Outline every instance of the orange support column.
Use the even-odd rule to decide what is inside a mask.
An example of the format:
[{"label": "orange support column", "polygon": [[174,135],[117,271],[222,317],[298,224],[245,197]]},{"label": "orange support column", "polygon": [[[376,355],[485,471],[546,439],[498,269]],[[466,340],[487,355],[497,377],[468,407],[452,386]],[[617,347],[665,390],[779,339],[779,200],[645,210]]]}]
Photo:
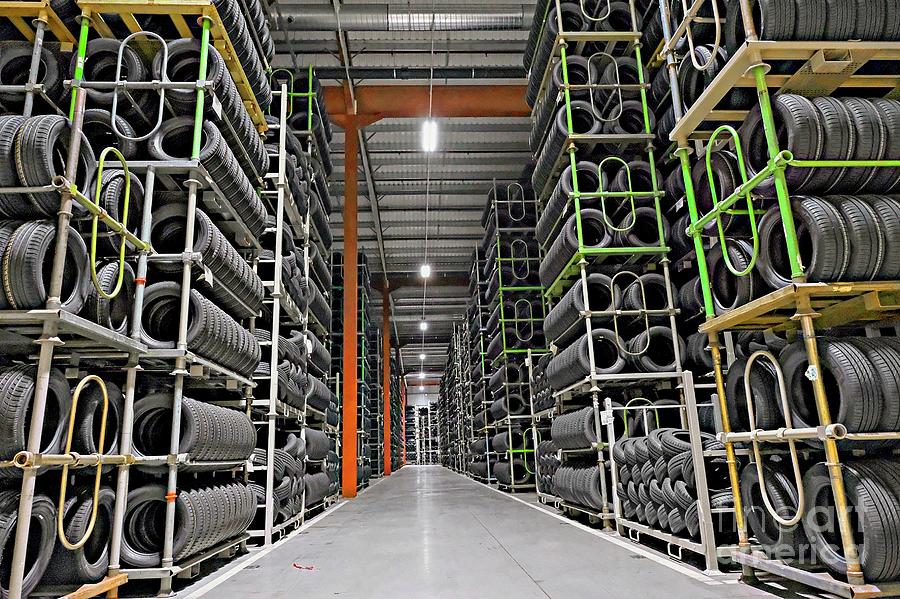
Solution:
[{"label": "orange support column", "polygon": [[357,338],[359,317],[358,308],[358,184],[357,173],[358,133],[356,120],[349,116],[345,122],[345,162],[344,177],[345,183],[343,217],[344,247],[343,281],[344,287],[343,322],[343,376],[342,419],[342,493],[344,497],[352,498],[357,496],[357,468],[358,440],[357,435],[358,413],[357,357]]},{"label": "orange support column", "polygon": [[390,475],[392,471],[391,464],[391,399],[390,390],[391,370],[390,361],[391,357],[390,328],[390,291],[386,288],[383,294],[382,326],[383,356],[383,374],[382,381],[384,410],[383,415],[383,421],[384,465],[383,470],[385,476]]}]

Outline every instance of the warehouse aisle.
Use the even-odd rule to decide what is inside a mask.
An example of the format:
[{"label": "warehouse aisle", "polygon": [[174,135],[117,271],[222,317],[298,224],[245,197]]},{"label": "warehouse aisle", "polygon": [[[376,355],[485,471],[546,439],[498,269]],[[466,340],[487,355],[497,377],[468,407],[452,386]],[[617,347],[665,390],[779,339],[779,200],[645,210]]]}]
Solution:
[{"label": "warehouse aisle", "polygon": [[757,589],[706,578],[691,570],[693,577],[553,517],[437,466],[404,468],[317,523],[213,587],[203,582],[179,596],[194,599],[302,598],[315,599],[330,597],[381,599],[482,597],[528,599],[626,599],[662,597],[691,599],[773,597]]}]

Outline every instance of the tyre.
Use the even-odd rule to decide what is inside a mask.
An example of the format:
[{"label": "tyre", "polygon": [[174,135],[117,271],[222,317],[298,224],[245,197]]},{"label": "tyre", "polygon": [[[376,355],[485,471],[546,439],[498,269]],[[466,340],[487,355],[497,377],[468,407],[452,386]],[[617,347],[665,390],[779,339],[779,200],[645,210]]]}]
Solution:
[{"label": "tyre", "polygon": [[[41,581],[45,584],[91,583],[100,581],[107,573],[109,562],[109,544],[112,526],[115,494],[111,488],[105,487],[100,489],[96,522],[86,544],[77,550],[70,551],[60,544],[55,544],[46,574]],[[93,505],[93,497],[89,495],[81,495],[76,497],[70,497],[66,504],[64,514],[64,529],[69,542],[81,539],[87,531]]]},{"label": "tyre", "polygon": [[[748,526],[765,552],[781,559],[799,558],[808,543],[803,527],[799,523],[791,527],[784,527],[773,518],[764,504],[762,496],[762,486],[758,475],[756,463],[750,462],[741,472],[740,479],[741,495],[745,503],[744,509]],[[799,508],[797,490],[794,485],[792,471],[782,463],[772,462],[763,465],[763,470],[767,493],[773,507],[781,518],[792,518]]]},{"label": "tyre", "polygon": [[[884,407],[884,399],[878,376],[867,356],[850,342],[833,338],[824,337],[817,340],[818,344],[821,374],[828,392],[832,422],[844,424],[850,432],[874,431],[877,427]],[[794,427],[816,426],[819,422],[811,384],[805,375],[808,365],[806,350],[803,342],[797,342],[788,346],[779,357],[783,370]]]},{"label": "tyre", "polygon": [[[32,506],[28,554],[24,568],[22,587],[22,597],[29,596],[41,580],[49,565],[56,537],[56,521],[57,513],[51,498],[36,493]],[[7,564],[11,563],[12,557],[13,542],[18,521],[18,508],[19,500],[18,493],[3,491],[0,495],[0,542],[3,549],[0,553],[0,558]],[[0,596],[9,597],[9,574],[5,575],[0,585]]]},{"label": "tyre", "polygon": [[[16,228],[10,237],[2,257],[3,287],[10,308],[21,310],[43,308],[48,298],[49,267],[55,247],[56,235],[56,224],[50,221],[29,221]],[[60,298],[62,310],[78,314],[83,306],[90,278],[87,274],[88,262],[87,249],[82,238],[74,228],[68,228],[66,249],[66,268],[63,272],[63,278]]]},{"label": "tyre", "polygon": [[[873,582],[896,579],[900,574],[900,529],[898,491],[900,487],[896,464],[878,459],[845,462],[842,467],[848,507],[854,513],[866,515],[855,520],[856,534],[866,541],[858,545],[860,564],[866,580]],[[805,492],[803,527],[817,557],[834,575],[845,575],[847,566],[840,545],[840,537],[835,534],[838,526],[835,517],[832,489],[827,468],[822,462],[807,470],[803,479]]]},{"label": "tyre", "polygon": [[[15,165],[19,181],[23,186],[32,187],[51,185],[55,177],[64,175],[63,166],[54,156],[67,156],[70,143],[71,129],[66,118],[59,115],[42,115],[29,118],[19,128],[15,142]],[[73,183],[80,189],[88,189],[96,168],[95,154],[86,137],[83,133],[80,142],[79,158]],[[55,217],[60,207],[60,194],[55,190],[25,193],[32,206],[28,210],[34,209],[44,216]],[[79,204],[73,201],[72,208],[77,213],[82,211]]]},{"label": "tyre", "polygon": [[[0,456],[9,461],[18,452],[26,449],[30,412],[35,386],[36,367],[22,365],[9,367],[0,370],[0,428]],[[43,422],[41,452],[47,454],[57,454],[61,452],[71,404],[70,389],[62,370],[51,369],[48,392]],[[18,468],[0,469],[0,475],[20,477],[22,472]]]},{"label": "tyre", "polygon": [[[809,196],[794,196],[791,203],[800,252],[800,261],[805,267],[808,280],[812,282],[825,282],[841,280],[847,271],[851,255],[850,241],[841,212],[830,203],[820,198]],[[759,222],[760,247],[764,249],[760,253],[757,270],[766,283],[776,290],[790,284],[792,278],[788,258],[781,216],[778,207],[769,209]]]}]

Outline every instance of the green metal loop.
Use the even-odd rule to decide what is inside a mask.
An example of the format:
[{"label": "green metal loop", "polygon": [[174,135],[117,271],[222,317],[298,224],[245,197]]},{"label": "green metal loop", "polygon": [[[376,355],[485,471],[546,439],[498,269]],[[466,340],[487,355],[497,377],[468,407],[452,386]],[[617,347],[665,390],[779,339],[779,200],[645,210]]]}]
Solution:
[{"label": "green metal loop", "polygon": [[707,173],[707,179],[714,209],[716,213],[716,219],[719,241],[722,247],[722,254],[724,263],[730,272],[738,277],[746,276],[754,269],[759,255],[760,244],[755,212],[750,191],[746,189],[743,194],[746,200],[748,215],[753,243],[753,251],[747,268],[739,270],[734,267],[729,256],[727,240],[722,222],[722,211],[717,208],[718,202],[718,197],[712,175],[711,158],[715,139],[723,132],[728,132],[734,142],[738,166],[741,178],[741,187],[746,186],[748,179],[742,150],[739,135],[735,128],[729,125],[721,125],[712,134],[707,144],[705,161]]},{"label": "green metal loop", "polygon": [[102,189],[102,176],[106,158],[109,153],[114,154],[123,168],[125,180],[125,194],[121,225],[123,230],[121,234],[121,241],[119,250],[117,282],[113,290],[107,294],[100,283],[97,273],[96,264],[98,225],[100,218],[99,213],[94,213],[92,219],[90,258],[91,279],[94,286],[102,298],[112,300],[118,295],[122,288],[124,280],[126,247],[125,234],[127,227],[130,198],[130,173],[127,162],[124,156],[117,148],[111,146],[104,148],[99,157],[97,170],[94,202],[99,208]]},{"label": "green metal loop", "polygon": [[[617,232],[622,233],[628,232],[633,228],[637,221],[635,204],[630,169],[626,161],[620,157],[616,156],[608,156],[601,161],[598,166],[598,175],[600,187],[600,198],[601,210],[606,226],[610,229]],[[631,209],[631,224],[623,228],[618,228],[610,222],[606,212],[606,202],[605,191],[603,188],[603,166],[608,161],[613,161],[620,162],[626,171],[628,185],[627,194]]]}]

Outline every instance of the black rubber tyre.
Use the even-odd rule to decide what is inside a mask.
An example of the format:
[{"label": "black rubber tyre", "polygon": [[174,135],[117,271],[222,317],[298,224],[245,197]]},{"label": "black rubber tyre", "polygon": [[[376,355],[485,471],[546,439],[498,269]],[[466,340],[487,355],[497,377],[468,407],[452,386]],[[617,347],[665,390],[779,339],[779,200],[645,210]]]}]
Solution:
[{"label": "black rubber tyre", "polygon": [[553,388],[559,390],[580,380],[588,375],[591,371],[591,362],[587,347],[590,342],[593,346],[595,372],[606,374],[621,372],[624,368],[626,363],[619,350],[622,345],[621,339],[612,331],[605,329],[593,329],[590,341],[586,334],[577,341],[555,356],[547,367],[547,376]]},{"label": "black rubber tyre", "polygon": [[[900,502],[898,498],[898,475],[896,465],[884,460],[862,460],[844,463],[842,468],[848,506],[855,514],[866,515],[855,520],[856,534],[867,540],[858,546],[861,569],[866,580],[873,582],[895,579],[900,573]],[[803,527],[818,559],[836,575],[846,575],[846,566],[834,516],[833,496],[827,468],[822,462],[807,469],[803,479],[805,492]]]},{"label": "black rubber tyre", "polygon": [[674,371],[678,365],[676,357],[676,344],[679,355],[683,360],[686,350],[683,340],[677,335],[673,337],[672,329],[664,326],[653,326],[631,339],[627,344],[627,350],[632,354],[640,354],[627,356],[628,362],[638,371],[651,373],[666,372]]},{"label": "black rubber tyre", "polygon": [[[796,160],[819,160],[823,151],[824,128],[820,113],[809,99],[795,94],[781,94],[774,98],[772,104],[780,149],[791,151]],[[760,109],[757,105],[747,117],[740,129],[745,159],[747,164],[747,176],[752,177],[764,169],[768,162],[768,153]],[[807,189],[806,185],[813,175],[814,169],[794,168],[789,167],[785,169],[785,178],[789,189],[794,193],[800,193]],[[774,179],[770,177],[755,188],[755,193],[768,197],[775,197]],[[775,0],[768,1],[778,6],[788,3]]]},{"label": "black rubber tyre", "polygon": [[[87,295],[81,315],[91,321],[121,334],[128,334],[128,328],[130,322],[135,290],[134,273],[132,267],[126,262],[124,266],[124,275],[122,287],[119,293],[111,300],[104,298],[92,283],[89,287]],[[107,263],[97,269],[97,277],[104,292],[108,294],[114,290],[118,279],[119,266],[117,261]]]},{"label": "black rubber tyre", "polygon": [[[8,304],[15,310],[43,308],[48,298],[45,278],[49,279],[56,238],[56,224],[49,221],[30,221],[23,224],[12,233],[3,254],[2,262],[3,286]],[[60,297],[62,309],[77,314],[83,306],[90,278],[87,274],[88,256],[84,241],[74,228],[69,228],[67,237],[66,268],[63,274],[62,292]]]},{"label": "black rubber tyre", "polygon": [[[18,131],[26,120],[24,116],[10,115],[1,115],[0,120],[0,188],[20,186],[16,170],[15,141],[18,136]],[[6,217],[38,218],[42,213],[33,207],[23,194],[9,193],[0,193],[0,214]]]},{"label": "black rubber tyre", "polygon": [[[89,41],[86,48],[84,67],[84,79],[88,81],[114,82],[119,52],[121,48],[123,57],[120,79],[132,82],[148,81],[150,73],[139,53],[131,46],[123,47],[118,40],[106,38],[97,38]],[[130,114],[140,112],[149,119],[154,114],[158,99],[157,94],[148,90],[130,90],[129,94],[134,98],[137,107],[133,106],[124,93],[119,95],[117,106],[117,117],[124,112]],[[89,100],[98,105],[111,108],[114,98],[118,92],[114,90],[104,90],[85,88]],[[69,70],[74,75],[76,57],[74,56]],[[175,90],[167,90],[167,98]]]},{"label": "black rubber tyre", "polygon": [[[30,42],[24,41],[15,41],[7,43],[0,61],[0,85],[25,85],[28,81],[34,45]],[[40,51],[39,68],[35,83],[43,84],[46,95],[54,102],[59,102],[63,89],[63,69],[57,54],[47,46],[43,46]],[[21,108],[24,102],[25,94],[17,91],[0,93],[0,101],[8,109]],[[35,93],[35,100],[40,102],[40,97]]]},{"label": "black rubber tyre", "polygon": [[[34,366],[11,366],[0,371],[0,440],[0,455],[5,460],[12,459],[17,452],[25,450],[28,431],[29,415],[34,392],[36,370]],[[44,415],[41,453],[58,454],[61,450],[71,403],[69,386],[62,371],[53,368],[50,372],[49,392]],[[21,470],[14,468],[0,471],[0,475],[21,476]]]},{"label": "black rubber tyre", "polygon": [[[745,304],[762,295],[765,288],[756,268],[743,277],[734,276],[725,263],[722,246],[718,244],[707,254],[707,258],[715,308],[717,314],[722,314]],[[749,266],[753,250],[748,242],[738,239],[730,242],[728,249],[731,265],[739,271],[744,271]]]},{"label": "black rubber tyre", "polygon": [[[833,338],[821,337],[817,338],[822,377],[828,392],[832,422],[844,424],[850,432],[874,431],[877,427],[884,408],[884,398],[877,373],[866,355],[850,342]],[[783,369],[793,420],[794,427],[817,426],[819,421],[811,386],[805,374],[808,366],[807,354],[803,342],[796,342],[784,349],[779,357]]]},{"label": "black rubber tyre", "polygon": [[841,212],[850,243],[849,252],[852,257],[843,276],[851,280],[871,280],[880,272],[882,264],[886,256],[886,240],[878,215],[872,206],[860,198],[849,196],[828,196],[827,200]]},{"label": "black rubber tyre", "polygon": [[[71,130],[66,118],[59,115],[42,115],[29,118],[19,128],[15,142],[15,163],[19,181],[23,186],[32,187],[50,185],[53,181],[54,177],[64,175],[65,165],[60,158],[68,155]],[[95,155],[86,136],[82,134],[77,171],[73,182],[81,190],[88,188],[96,167]],[[60,205],[59,193],[55,190],[25,194],[33,208],[43,215],[55,217]],[[79,204],[73,201],[73,210],[77,213],[82,211]]]},{"label": "black rubber tyre", "polygon": [[[847,270],[850,259],[850,239],[841,213],[830,203],[820,198],[808,196],[793,196],[792,207],[799,242],[801,263],[805,266],[808,280],[812,282],[824,282],[841,280]],[[786,286],[791,282],[791,274],[788,262],[784,233],[780,212],[776,207],[769,210],[759,222],[759,230],[761,251],[758,262],[758,271],[767,284],[776,289]]]},{"label": "black rubber tyre", "polygon": [[[100,581],[107,573],[109,562],[109,546],[113,516],[113,506],[115,495],[110,487],[102,487],[99,494],[97,518],[92,532],[85,545],[74,551],[67,550],[60,544],[55,545],[46,574],[42,581],[45,584],[91,583]],[[82,494],[67,501],[64,514],[64,525],[66,536],[70,541],[78,540],[86,533],[93,506],[93,497],[89,494]]]},{"label": "black rubber tyre", "polygon": [[[808,542],[801,524],[786,528],[773,519],[764,504],[756,463],[750,462],[742,470],[740,476],[741,497],[745,503],[744,510],[748,525],[764,551],[781,559],[789,559],[798,558]],[[798,508],[798,494],[793,482],[793,476],[783,464],[771,461],[763,465],[767,493],[775,511],[783,518],[793,517]]]},{"label": "black rubber tyre", "polygon": [[[28,597],[40,582],[48,568],[56,539],[56,509],[51,499],[44,495],[36,494],[32,506],[29,540],[29,549],[27,553],[22,588],[22,597]],[[18,520],[18,511],[19,497],[17,492],[5,491],[0,493],[0,557],[4,564],[11,564],[13,543]],[[0,585],[0,596],[5,598],[10,597],[8,566],[4,566],[5,574]]]},{"label": "black rubber tyre", "polygon": [[[756,421],[752,428],[770,430],[784,425],[779,402],[775,370],[769,361],[761,359],[754,362],[754,366],[750,376],[750,383],[754,401],[753,405]],[[732,431],[751,431],[747,409],[747,401],[744,382],[747,360],[739,357],[729,366],[725,386],[729,421]]]},{"label": "black rubber tyre", "polygon": [[[108,147],[115,147],[125,156],[126,160],[134,159],[138,151],[138,147],[136,142],[118,136],[112,127],[112,116],[110,112],[104,109],[87,109],[84,114],[84,133],[90,145],[98,154]],[[116,122],[116,129],[120,134],[132,138],[136,136],[134,128],[129,121],[124,118],[121,113],[117,111]],[[110,153],[108,157],[108,164],[116,164],[116,157]],[[132,202],[132,206],[136,206],[136,202]]]}]

